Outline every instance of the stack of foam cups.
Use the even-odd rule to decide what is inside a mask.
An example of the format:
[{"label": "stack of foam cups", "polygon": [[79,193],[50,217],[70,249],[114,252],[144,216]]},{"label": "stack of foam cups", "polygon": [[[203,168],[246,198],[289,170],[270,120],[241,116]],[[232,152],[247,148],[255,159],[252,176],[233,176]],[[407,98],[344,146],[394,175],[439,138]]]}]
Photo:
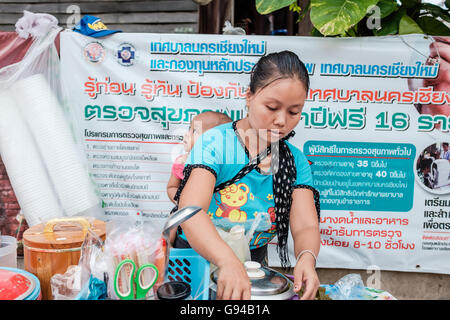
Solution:
[{"label": "stack of foam cups", "polygon": [[5,90],[0,92],[0,154],[8,174],[12,186],[23,213],[29,226],[33,226],[49,219],[63,216],[63,212],[49,177],[46,169],[32,135],[27,126],[11,94]]},{"label": "stack of foam cups", "polygon": [[57,194],[65,215],[70,216],[76,215],[98,205],[100,200],[95,192],[93,183],[90,178],[88,173],[81,160],[80,154],[62,108],[43,75],[38,74],[19,81],[12,85],[11,89],[24,117],[36,141],[39,150]]}]

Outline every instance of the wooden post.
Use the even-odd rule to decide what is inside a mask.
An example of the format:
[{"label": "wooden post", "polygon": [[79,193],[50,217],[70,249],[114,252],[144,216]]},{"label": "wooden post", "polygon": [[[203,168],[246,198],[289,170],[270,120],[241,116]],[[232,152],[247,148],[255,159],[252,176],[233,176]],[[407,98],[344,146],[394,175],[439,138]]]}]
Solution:
[{"label": "wooden post", "polygon": [[[301,36],[310,36],[313,26],[310,19],[310,16],[309,11],[305,16],[299,24],[298,22],[298,35]],[[302,9],[302,10],[306,8],[310,0],[298,0],[298,4]]]},{"label": "wooden post", "polygon": [[224,26],[225,20],[232,21],[232,16],[233,0],[214,0],[208,4],[204,6],[200,6],[199,11],[199,33],[204,34],[222,34],[222,30]]}]

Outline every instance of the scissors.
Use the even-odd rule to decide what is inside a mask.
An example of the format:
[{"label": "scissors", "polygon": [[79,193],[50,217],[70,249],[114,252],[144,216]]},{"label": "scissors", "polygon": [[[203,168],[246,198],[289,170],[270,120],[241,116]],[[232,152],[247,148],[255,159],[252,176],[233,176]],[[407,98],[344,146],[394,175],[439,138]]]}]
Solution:
[{"label": "scissors", "polygon": [[[149,290],[153,287],[157,280],[159,275],[158,268],[152,264],[144,264],[138,268],[136,273],[136,263],[131,259],[125,259],[120,262],[116,268],[114,279],[114,286],[115,292],[120,299],[125,300],[131,300],[136,299],[141,300],[145,298]],[[121,287],[123,279],[119,279],[125,275],[127,284],[127,287],[124,291]],[[148,270],[149,270],[145,275],[144,272]],[[130,266],[132,270],[129,270]]]}]

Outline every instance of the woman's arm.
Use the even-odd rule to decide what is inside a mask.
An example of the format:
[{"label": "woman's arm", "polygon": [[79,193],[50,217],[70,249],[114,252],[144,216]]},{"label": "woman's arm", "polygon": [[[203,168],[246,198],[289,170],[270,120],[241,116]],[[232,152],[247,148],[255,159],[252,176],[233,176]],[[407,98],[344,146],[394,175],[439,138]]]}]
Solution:
[{"label": "woman's arm", "polygon": [[239,260],[230,247],[225,243],[216,230],[210,218],[206,213],[210,205],[216,180],[213,174],[207,170],[202,168],[195,168],[192,171],[179,199],[179,208],[194,205],[199,206],[204,209],[198,213],[181,225],[191,247],[199,254],[219,268],[216,293],[218,299],[229,299],[236,300],[241,299],[250,300],[250,281],[243,265]]},{"label": "woman's arm", "polygon": [[[290,215],[290,227],[294,243],[294,252],[296,257],[304,250],[311,250],[317,258],[320,248],[320,237],[318,220],[314,202],[313,192],[310,189],[300,189],[294,189],[292,196],[293,198]],[[304,293],[301,299],[314,299],[318,288],[320,284],[315,268],[315,260],[312,254],[305,252],[297,262],[294,269],[294,290],[298,292],[305,283],[305,288]]]}]

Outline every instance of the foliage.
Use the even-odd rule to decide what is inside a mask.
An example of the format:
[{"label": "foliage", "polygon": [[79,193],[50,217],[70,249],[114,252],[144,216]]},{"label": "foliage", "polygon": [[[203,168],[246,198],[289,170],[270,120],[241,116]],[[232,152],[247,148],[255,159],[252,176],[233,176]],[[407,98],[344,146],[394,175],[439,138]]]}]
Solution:
[{"label": "foliage", "polygon": [[[408,34],[415,33],[433,35],[450,36],[450,29],[445,23],[450,23],[450,17],[449,10],[429,3],[423,3],[419,0],[310,0],[304,8],[299,7],[296,0],[256,0],[256,8],[260,14],[267,14],[288,6],[290,10],[299,15],[297,22],[301,21],[309,11],[311,21],[314,27],[310,35],[315,36],[381,36],[399,34]],[[450,9],[450,0],[445,0],[445,6]]]}]

